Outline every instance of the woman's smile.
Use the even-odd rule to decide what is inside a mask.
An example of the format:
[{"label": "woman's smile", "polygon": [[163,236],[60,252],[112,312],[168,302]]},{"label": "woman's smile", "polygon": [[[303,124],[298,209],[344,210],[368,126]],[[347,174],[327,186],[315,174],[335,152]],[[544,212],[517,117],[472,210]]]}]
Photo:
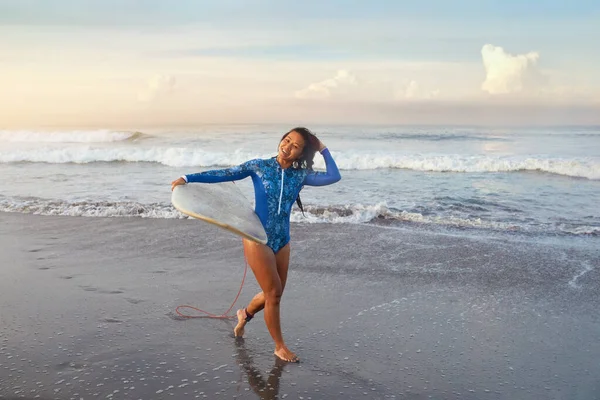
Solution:
[{"label": "woman's smile", "polygon": [[302,154],[305,145],[303,136],[297,132],[292,131],[280,142],[279,149],[279,159],[289,162],[299,159]]}]

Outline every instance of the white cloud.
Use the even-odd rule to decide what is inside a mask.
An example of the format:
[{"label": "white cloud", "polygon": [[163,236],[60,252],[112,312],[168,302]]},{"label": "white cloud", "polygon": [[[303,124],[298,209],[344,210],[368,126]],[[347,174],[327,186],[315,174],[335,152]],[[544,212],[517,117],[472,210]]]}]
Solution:
[{"label": "white cloud", "polygon": [[537,64],[539,57],[539,53],[535,52],[530,52],[526,54],[512,55],[504,51],[502,47],[487,44],[482,47],[481,53],[486,74],[485,80],[481,86],[482,90],[494,95],[499,94],[522,93],[533,90],[538,86],[541,80],[541,74],[538,69]]},{"label": "white cloud", "polygon": [[295,97],[301,99],[312,99],[354,101],[368,101],[381,102],[399,100],[424,100],[437,98],[440,93],[440,89],[433,89],[431,84],[421,85],[416,79],[406,80],[402,83],[398,82],[398,77],[407,74],[401,70],[391,71],[364,70],[359,77],[347,69],[337,70],[335,77],[311,84],[307,87],[295,92]]},{"label": "white cloud", "polygon": [[155,75],[147,81],[147,85],[138,95],[138,100],[144,102],[150,102],[173,91],[176,82],[174,77],[169,75]]},{"label": "white cloud", "polygon": [[440,93],[439,89],[430,90],[424,87],[415,80],[411,80],[398,91],[397,90],[396,97],[397,100],[418,100],[433,99],[438,97]]},{"label": "white cloud", "polygon": [[411,80],[406,87],[404,91],[404,97],[407,98],[414,98],[418,96],[419,92],[419,85],[415,80]]},{"label": "white cloud", "polygon": [[335,77],[311,84],[307,87],[295,93],[296,97],[301,99],[310,98],[326,98],[330,97],[337,92],[343,91],[345,87],[354,86],[357,84],[356,77],[346,70],[338,70]]}]

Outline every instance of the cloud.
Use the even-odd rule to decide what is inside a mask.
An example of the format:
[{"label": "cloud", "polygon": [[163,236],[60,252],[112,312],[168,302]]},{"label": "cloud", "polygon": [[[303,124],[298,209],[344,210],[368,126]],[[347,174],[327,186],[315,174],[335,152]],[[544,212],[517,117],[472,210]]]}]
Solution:
[{"label": "cloud", "polygon": [[372,101],[376,102],[402,100],[423,100],[434,99],[439,96],[440,90],[429,87],[424,87],[415,79],[399,84],[397,78],[401,73],[397,71],[393,74],[383,77],[380,72],[375,76],[373,71],[367,72],[363,71],[365,76],[359,78],[353,73],[346,69],[342,69],[332,78],[311,84],[307,87],[295,92],[295,97],[299,99],[354,101]]},{"label": "cloud", "polygon": [[415,80],[411,80],[404,90],[404,97],[407,98],[413,98],[417,96],[419,92],[419,86],[417,82]]},{"label": "cloud", "polygon": [[343,92],[345,88],[357,85],[356,77],[346,70],[338,70],[336,76],[332,78],[324,80],[320,82],[311,84],[307,87],[296,92],[295,96],[302,99],[311,98],[328,98],[336,93]]},{"label": "cloud", "polygon": [[526,54],[512,55],[504,51],[502,47],[487,44],[482,47],[481,53],[486,74],[486,78],[481,87],[482,90],[492,95],[501,94],[522,93],[534,90],[538,87],[542,79],[541,73],[538,69],[537,64],[539,57],[539,53],[535,52],[530,52]]},{"label": "cloud", "polygon": [[160,97],[168,94],[172,92],[175,86],[176,82],[174,77],[169,75],[156,75],[149,79],[146,86],[138,95],[138,100],[142,102],[150,102]]},{"label": "cloud", "polygon": [[416,100],[433,99],[438,97],[440,93],[440,89],[430,90],[426,89],[421,86],[415,79],[411,80],[396,93],[396,100]]}]

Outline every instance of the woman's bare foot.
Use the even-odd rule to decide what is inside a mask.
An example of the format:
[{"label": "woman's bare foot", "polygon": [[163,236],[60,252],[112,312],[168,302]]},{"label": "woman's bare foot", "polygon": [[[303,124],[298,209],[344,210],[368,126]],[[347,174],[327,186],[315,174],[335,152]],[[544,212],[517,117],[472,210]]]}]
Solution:
[{"label": "woman's bare foot", "polygon": [[276,347],[274,354],[279,358],[284,361],[289,362],[299,362],[299,359],[295,353],[294,353],[285,346],[282,346],[282,347],[278,349]]},{"label": "woman's bare foot", "polygon": [[247,322],[246,319],[246,313],[244,309],[239,309],[237,312],[238,323],[234,329],[234,336],[237,337],[243,337],[245,331],[244,328]]}]

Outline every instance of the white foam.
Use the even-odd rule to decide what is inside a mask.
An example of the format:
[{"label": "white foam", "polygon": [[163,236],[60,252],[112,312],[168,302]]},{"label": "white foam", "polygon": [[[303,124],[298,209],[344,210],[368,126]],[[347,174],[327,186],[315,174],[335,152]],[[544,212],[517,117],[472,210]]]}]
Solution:
[{"label": "white foam", "polygon": [[482,220],[479,218],[470,219],[451,216],[425,216],[419,213],[414,213],[403,211],[401,213],[394,215],[394,218],[401,221],[440,225],[467,228],[479,228],[510,231],[519,230],[519,226],[512,224],[503,223],[495,221],[490,221]]},{"label": "white foam", "polygon": [[514,157],[480,156],[476,155],[414,155],[345,153],[335,156],[336,162],[341,169],[349,170],[353,169],[362,170],[383,168],[438,172],[459,172],[463,173],[490,172],[538,171],[576,177],[582,177],[590,179],[600,179],[600,160],[588,158],[570,158]]},{"label": "white foam", "polygon": [[578,273],[570,280],[568,284],[572,287],[575,288],[579,288],[581,287],[577,282],[579,278],[580,278],[587,273],[593,270],[594,268],[590,263],[586,262],[582,262],[582,264],[583,270]]},{"label": "white foam", "polygon": [[[489,229],[504,231],[528,231],[529,227],[476,218],[470,219],[451,216],[425,215],[403,211],[390,210],[384,202],[374,205],[365,205],[359,204],[344,206],[337,206],[319,207],[306,205],[304,215],[298,210],[294,209],[291,216],[291,222],[298,223],[318,224],[322,223],[339,224],[359,224],[373,222],[380,220],[407,222],[431,225],[438,225],[452,227]],[[15,212],[42,215],[53,215],[87,217],[130,217],[172,219],[184,219],[188,217],[180,213],[169,203],[156,203],[146,204],[131,201],[117,202],[102,201],[98,202],[85,201],[73,202],[33,198],[24,199],[14,198],[1,198],[0,203],[0,212]],[[559,232],[566,234],[587,236],[600,234],[600,227],[584,226],[575,229],[564,227],[558,227]]]},{"label": "white foam", "polygon": [[326,208],[311,206],[305,206],[304,216],[301,211],[293,211],[290,218],[291,222],[314,223],[329,223],[342,224],[344,223],[357,224],[369,222],[379,217],[391,217],[392,214],[384,202],[376,205],[364,205],[360,204],[342,207],[330,207]]},{"label": "white foam", "polygon": [[139,137],[141,134],[137,132],[124,132],[105,130],[95,130],[93,131],[70,131],[52,132],[30,131],[0,131],[0,142],[19,142],[42,143],[90,143],[117,142],[131,139],[135,137]]},{"label": "white foam", "polygon": [[180,213],[169,204],[143,204],[135,202],[68,202],[39,199],[28,200],[8,199],[0,200],[0,211],[5,212],[15,212],[39,215],[53,215],[87,217],[126,217],[159,218],[171,219],[176,218],[189,218]]},{"label": "white foam", "polygon": [[599,235],[600,237],[600,227],[598,226],[587,226],[569,227],[562,225],[561,227],[560,225],[560,230],[566,233],[568,233],[576,235]]},{"label": "white foam", "polygon": [[84,164],[98,162],[144,162],[157,163],[174,167],[209,167],[213,166],[226,167],[240,164],[252,158],[266,158],[271,156],[238,151],[232,153],[210,152],[199,149],[173,148],[149,147],[144,148],[131,146],[125,147],[97,148],[86,146],[70,146],[68,147],[55,147],[28,149],[13,149],[9,151],[0,151],[0,163],[32,162],[41,163],[53,163],[58,164],[71,163]]},{"label": "white foam", "polygon": [[[354,151],[332,152],[340,170],[403,169],[421,171],[466,173],[536,171],[600,181],[600,159],[592,158],[505,157],[461,155],[403,155],[395,153],[366,154]],[[275,154],[269,153],[260,153],[243,150],[228,152],[217,152],[196,148],[120,145],[105,147],[96,147],[80,144],[60,146],[37,146],[33,148],[22,148],[0,149],[0,163],[32,162],[55,163],[77,163],[81,164],[99,162],[144,162],[157,163],[174,167],[192,167],[197,168],[234,166],[254,158],[269,158]],[[315,169],[324,169],[322,157],[315,157]],[[133,135],[127,132],[122,135]]]},{"label": "white foam", "polygon": [[365,206],[360,204],[337,208],[321,208],[309,206],[305,207],[304,217],[300,211],[292,211],[291,222],[312,223],[346,223],[357,224],[375,221],[380,218],[384,219],[425,224],[430,224],[459,227],[482,228],[500,230],[515,230],[519,229],[516,225],[490,221],[485,221],[478,218],[474,219],[468,219],[449,216],[425,216],[419,213],[413,213],[405,211],[394,211],[389,209],[385,203],[380,203],[376,205],[369,205]]}]

